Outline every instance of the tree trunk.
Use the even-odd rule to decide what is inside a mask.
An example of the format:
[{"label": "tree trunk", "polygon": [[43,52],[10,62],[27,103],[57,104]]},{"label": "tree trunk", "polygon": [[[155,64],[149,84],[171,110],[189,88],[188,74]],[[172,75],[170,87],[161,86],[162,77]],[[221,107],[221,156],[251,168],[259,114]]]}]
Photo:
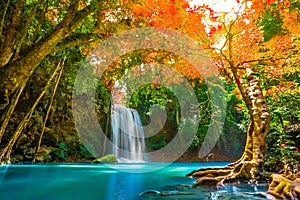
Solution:
[{"label": "tree trunk", "polygon": [[244,99],[246,103],[249,102],[248,106],[250,114],[250,120],[247,133],[247,138],[244,152],[241,158],[237,161],[223,168],[201,169],[191,172],[186,176],[191,176],[197,179],[196,185],[202,185],[200,184],[209,185],[219,185],[225,182],[233,181],[239,179],[244,180],[248,180],[253,181],[258,179],[263,166],[264,161],[265,149],[266,146],[265,139],[268,132],[270,121],[270,113],[267,106],[259,84],[259,80],[249,68],[247,75],[248,83],[246,93],[242,96],[249,99]]},{"label": "tree trunk", "polygon": [[13,146],[14,146],[23,130],[26,126],[31,116],[39,102],[42,98],[50,86],[53,79],[57,73],[60,68],[60,63],[56,68],[51,76],[47,82],[41,93],[38,97],[33,105],[21,122],[19,124],[15,132],[9,141],[1,151],[0,154],[0,163],[9,163],[10,161],[10,157]]}]

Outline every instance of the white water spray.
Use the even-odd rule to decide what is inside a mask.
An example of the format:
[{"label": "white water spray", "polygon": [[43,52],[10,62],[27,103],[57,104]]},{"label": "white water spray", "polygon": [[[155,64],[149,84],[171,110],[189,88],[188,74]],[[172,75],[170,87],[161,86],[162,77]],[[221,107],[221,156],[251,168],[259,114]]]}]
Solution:
[{"label": "white water spray", "polygon": [[113,104],[112,107],[111,122],[112,132],[113,152],[116,156],[119,162],[144,162],[143,155],[145,150],[145,146],[144,133],[141,121],[137,111],[134,109],[124,107],[118,104]]}]

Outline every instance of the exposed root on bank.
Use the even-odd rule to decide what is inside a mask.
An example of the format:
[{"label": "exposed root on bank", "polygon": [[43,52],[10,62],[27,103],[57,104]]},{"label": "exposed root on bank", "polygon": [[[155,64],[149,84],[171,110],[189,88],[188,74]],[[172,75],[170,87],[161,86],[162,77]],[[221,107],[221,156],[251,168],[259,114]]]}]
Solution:
[{"label": "exposed root on bank", "polygon": [[[227,182],[232,182],[242,180],[247,180],[248,173],[249,169],[255,167],[252,162],[245,161],[243,162],[231,164],[223,168],[219,168],[201,169],[194,171],[187,175],[193,177],[198,181],[193,185],[197,186],[200,185],[219,186],[223,186]],[[300,172],[294,174],[288,170],[287,173],[281,174],[271,174],[272,181],[269,186],[267,193],[268,199],[277,200],[300,200]],[[249,176],[250,184],[257,180],[258,176],[250,177]]]},{"label": "exposed root on bank", "polygon": [[196,179],[196,183],[194,184],[195,186],[200,185],[208,185],[221,186],[225,184],[227,182],[233,182],[241,180],[247,180],[251,183],[256,181],[259,178],[258,169],[259,166],[257,162],[251,161],[247,161],[242,158],[237,162],[232,163],[222,168],[209,168],[199,169],[187,174],[187,176],[191,176]]},{"label": "exposed root on bank", "polygon": [[291,172],[292,170],[288,167],[290,166],[286,165],[283,174],[272,174],[272,180],[271,184],[270,184],[267,192],[272,199],[277,200],[285,199],[292,200],[299,200],[300,198],[300,172],[296,173],[295,174]]}]

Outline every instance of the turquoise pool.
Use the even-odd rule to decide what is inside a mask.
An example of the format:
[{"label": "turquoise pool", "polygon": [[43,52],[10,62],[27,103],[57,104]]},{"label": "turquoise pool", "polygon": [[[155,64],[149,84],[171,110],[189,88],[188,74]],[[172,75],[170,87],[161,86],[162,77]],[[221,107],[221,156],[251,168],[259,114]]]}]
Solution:
[{"label": "turquoise pool", "polygon": [[[266,190],[266,184],[250,185],[228,186],[219,189],[206,187],[196,188],[190,187],[195,179],[186,178],[185,174],[201,167],[219,167],[224,166],[228,163],[222,162],[214,162],[212,163],[172,163],[166,167],[164,163],[115,164],[117,165],[92,164],[78,163],[67,164],[63,163],[26,165],[14,165],[0,166],[0,199],[11,200],[75,200],[79,199],[88,200],[127,200],[160,199],[241,199],[265,199],[258,194]],[[140,170],[149,171],[144,173],[135,173]]]}]

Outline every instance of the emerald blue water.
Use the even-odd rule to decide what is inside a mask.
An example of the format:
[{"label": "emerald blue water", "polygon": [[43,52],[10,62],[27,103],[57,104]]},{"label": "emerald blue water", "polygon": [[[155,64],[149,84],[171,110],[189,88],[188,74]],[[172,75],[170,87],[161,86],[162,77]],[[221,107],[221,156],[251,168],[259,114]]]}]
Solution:
[{"label": "emerald blue water", "polygon": [[[193,170],[203,167],[222,167],[229,163],[219,162],[213,163],[174,163],[162,168],[165,164],[161,163],[121,164],[112,165],[96,164],[84,164],[80,163],[64,164],[63,163],[53,164],[15,165],[0,166],[0,199],[7,200],[75,200],[79,199],[86,200],[130,200],[153,199],[240,199],[266,199],[261,197],[259,193],[266,190],[266,185],[249,185],[229,186],[217,189],[205,187],[195,188],[191,187],[194,179],[185,177],[186,174]],[[134,173],[139,169],[144,169],[151,172],[143,173]],[[124,168],[129,172],[123,172]]]}]

